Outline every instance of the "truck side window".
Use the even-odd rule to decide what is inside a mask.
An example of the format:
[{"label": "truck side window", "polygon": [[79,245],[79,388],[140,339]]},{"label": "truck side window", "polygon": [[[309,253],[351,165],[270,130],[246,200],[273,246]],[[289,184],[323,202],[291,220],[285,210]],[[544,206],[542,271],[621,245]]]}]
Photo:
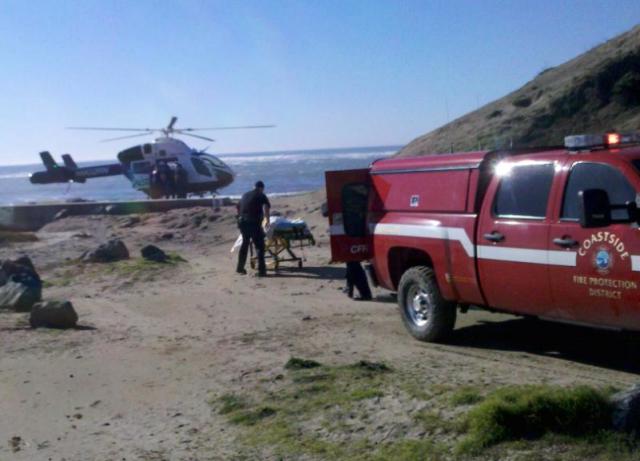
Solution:
[{"label": "truck side window", "polygon": [[352,237],[362,237],[366,235],[367,221],[368,191],[368,186],[362,183],[344,184],[342,191],[343,223],[346,235]]},{"label": "truck side window", "polygon": [[554,175],[554,164],[515,165],[509,173],[505,174],[501,180],[494,202],[494,216],[499,217],[545,218],[548,199]]},{"label": "truck side window", "polygon": [[[617,169],[606,164],[590,163],[578,163],[572,169],[569,176],[565,190],[561,218],[564,220],[579,220],[579,209],[578,192],[589,189],[602,189],[606,191],[612,204],[624,204],[629,201],[635,201],[636,193],[634,189],[622,173]],[[627,210],[612,210],[612,218],[618,220],[624,220],[629,218]]]}]

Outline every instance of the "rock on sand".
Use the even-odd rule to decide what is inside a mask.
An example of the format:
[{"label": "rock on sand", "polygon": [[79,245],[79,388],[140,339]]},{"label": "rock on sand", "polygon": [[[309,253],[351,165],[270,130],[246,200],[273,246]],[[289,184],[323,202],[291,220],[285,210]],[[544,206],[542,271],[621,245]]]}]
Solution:
[{"label": "rock on sand", "polygon": [[105,263],[128,259],[129,257],[129,251],[123,242],[118,239],[113,239],[104,244],[101,245],[94,250],[86,252],[82,255],[81,259],[86,262]]},{"label": "rock on sand", "polygon": [[67,301],[59,301],[51,300],[36,303],[31,310],[30,320],[30,324],[32,328],[44,327],[49,328],[59,328],[63,329],[76,327],[78,316],[71,302]]}]

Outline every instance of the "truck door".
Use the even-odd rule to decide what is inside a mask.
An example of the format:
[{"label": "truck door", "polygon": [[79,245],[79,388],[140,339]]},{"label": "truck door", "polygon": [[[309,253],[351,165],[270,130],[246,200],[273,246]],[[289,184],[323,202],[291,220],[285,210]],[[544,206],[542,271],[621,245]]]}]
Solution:
[{"label": "truck door", "polygon": [[370,258],[370,239],[367,227],[367,212],[369,199],[370,183],[369,169],[360,169],[356,170],[330,171],[325,173],[328,214],[330,229],[330,238],[332,258],[332,262],[339,262],[362,261]]},{"label": "truck door", "polygon": [[[578,192],[589,189],[602,189],[607,191],[611,204],[622,204],[635,201],[638,188],[636,173],[626,162],[612,163],[600,163],[572,158],[568,162],[568,171],[561,203],[556,217],[550,227],[550,247],[556,250],[560,249],[572,257],[572,266],[554,266],[549,269],[554,303],[553,317],[580,323],[640,330],[640,314],[637,307],[640,301],[640,266],[634,254],[640,254],[637,225],[629,223],[616,223],[602,228],[581,228],[579,221]],[[612,210],[612,220],[629,220],[628,210]]]},{"label": "truck door", "polygon": [[555,171],[553,162],[529,162],[525,161],[513,164],[505,163],[500,164],[489,188],[482,208],[477,237],[477,261],[481,286],[488,305],[511,312],[538,315],[551,308],[551,299],[548,269],[549,260],[548,247],[549,223],[547,212]]}]

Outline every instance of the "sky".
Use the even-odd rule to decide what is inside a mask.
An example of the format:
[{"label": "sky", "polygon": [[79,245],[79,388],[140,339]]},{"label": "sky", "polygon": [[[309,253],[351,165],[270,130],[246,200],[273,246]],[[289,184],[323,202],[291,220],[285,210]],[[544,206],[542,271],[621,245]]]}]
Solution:
[{"label": "sky", "polygon": [[[49,150],[55,155],[71,152],[77,160],[113,159],[118,151],[137,143],[136,139],[105,143],[100,141],[114,133],[69,131],[67,126],[163,127],[173,115],[179,117],[177,127],[276,124],[272,129],[202,133],[217,139],[209,151],[223,153],[402,144],[516,89],[548,67],[555,66],[627,30],[640,22],[640,0],[441,0],[204,0],[117,0],[0,0],[0,165],[35,163],[38,151]],[[193,139],[188,143],[202,149],[210,143]]]}]

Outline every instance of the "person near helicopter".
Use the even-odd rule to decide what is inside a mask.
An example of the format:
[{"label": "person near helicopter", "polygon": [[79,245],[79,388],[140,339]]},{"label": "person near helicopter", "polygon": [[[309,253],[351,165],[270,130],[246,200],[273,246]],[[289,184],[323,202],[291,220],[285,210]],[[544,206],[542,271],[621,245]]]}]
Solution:
[{"label": "person near helicopter", "polygon": [[253,243],[256,250],[258,262],[258,277],[266,277],[265,249],[265,235],[262,224],[264,218],[269,222],[270,212],[270,201],[264,193],[264,183],[261,181],[256,181],[254,189],[244,194],[237,206],[238,216],[238,224],[242,237],[242,243],[240,248],[236,272],[240,274],[246,274],[245,265],[250,244]]},{"label": "person near helicopter", "polygon": [[185,168],[177,161],[176,166],[174,173],[175,183],[175,194],[178,199],[183,199],[187,198],[188,174]]},{"label": "person near helicopter", "polygon": [[175,191],[175,186],[174,175],[171,169],[168,164],[164,161],[159,161],[157,164],[157,181],[156,181],[158,188],[161,192],[162,196],[166,199],[173,198]]},{"label": "person near helicopter", "polygon": [[157,198],[161,197],[163,189],[160,180],[160,175],[157,166],[151,171],[149,179],[150,191],[150,196],[153,198]]}]

